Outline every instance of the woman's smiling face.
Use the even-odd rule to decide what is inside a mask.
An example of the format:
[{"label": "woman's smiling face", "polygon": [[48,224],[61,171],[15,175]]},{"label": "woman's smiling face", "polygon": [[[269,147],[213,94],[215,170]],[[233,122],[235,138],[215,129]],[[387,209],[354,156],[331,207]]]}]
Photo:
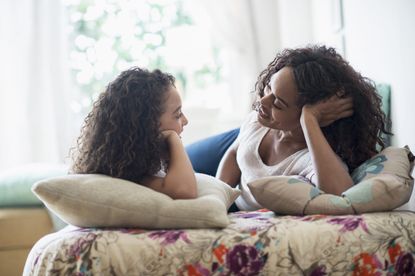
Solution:
[{"label": "woman's smiling face", "polygon": [[298,90],[296,85],[292,68],[288,67],[284,67],[273,75],[264,90],[264,96],[260,99],[260,103],[258,111],[258,120],[263,126],[280,130],[289,131],[300,127],[301,106],[300,108],[297,103],[298,95]]}]

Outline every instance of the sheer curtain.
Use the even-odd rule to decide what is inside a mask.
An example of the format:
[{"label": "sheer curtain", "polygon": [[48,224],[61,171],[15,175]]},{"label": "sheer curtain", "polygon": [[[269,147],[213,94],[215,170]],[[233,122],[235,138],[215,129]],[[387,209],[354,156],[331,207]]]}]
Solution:
[{"label": "sheer curtain", "polygon": [[253,96],[252,92],[259,70],[259,59],[258,38],[256,35],[255,18],[251,0],[201,0],[192,2],[196,9],[201,8],[203,11],[203,18],[196,14],[194,18],[197,24],[204,24],[209,21],[208,27],[209,33],[204,34],[214,41],[213,45],[220,46],[221,60],[223,62],[222,75],[224,82],[220,89],[223,94],[218,100],[221,101],[221,109],[213,110],[206,106],[190,106],[184,102],[184,110],[190,122],[183,134],[183,141],[186,143],[217,133],[228,130],[232,128],[239,127],[245,117],[250,110]]},{"label": "sheer curtain", "polygon": [[69,78],[66,63],[67,59],[64,8],[60,0],[51,1],[45,0],[1,0],[0,5],[0,53],[1,57],[0,70],[0,169],[31,162],[62,162],[68,154],[70,143],[69,104],[70,100],[68,92]]},{"label": "sheer curtain", "polygon": [[273,0],[199,0],[192,3],[202,6],[210,24],[210,33],[211,39],[215,40],[215,45],[220,45],[224,67],[223,74],[226,85],[225,92],[221,100],[226,104],[219,112],[206,110],[202,107],[186,110],[190,123],[183,135],[185,140],[195,132],[193,139],[202,137],[209,133],[216,133],[238,127],[251,109],[251,104],[254,98],[253,89],[259,74],[273,58],[278,50],[279,32],[277,3]]},{"label": "sheer curtain", "polygon": [[229,66],[227,74],[229,79],[229,86],[232,102],[232,108],[238,117],[248,112],[250,104],[250,97],[249,93],[253,88],[259,68],[259,53],[257,31],[255,25],[255,19],[251,0],[204,0],[202,2],[205,7],[208,14],[211,18],[212,28],[214,32],[213,38],[218,40],[223,46],[226,54],[227,63]]}]

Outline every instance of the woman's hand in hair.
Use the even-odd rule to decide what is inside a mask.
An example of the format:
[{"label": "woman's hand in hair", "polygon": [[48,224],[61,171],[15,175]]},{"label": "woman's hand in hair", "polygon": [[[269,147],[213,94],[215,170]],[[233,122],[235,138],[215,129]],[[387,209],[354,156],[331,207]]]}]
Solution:
[{"label": "woman's hand in hair", "polygon": [[350,97],[343,98],[336,95],[334,95],[329,98],[316,103],[311,105],[308,104],[303,106],[301,116],[303,121],[304,114],[310,115],[315,117],[321,127],[327,126],[340,119],[352,116],[353,114],[353,99]]},{"label": "woman's hand in hair", "polygon": [[336,153],[332,149],[321,129],[321,127],[327,126],[339,119],[351,116],[353,113],[353,102],[351,98],[341,98],[336,95],[326,100],[312,105],[306,105],[303,107],[300,121],[301,125],[314,168],[315,168],[316,183],[320,190],[330,194],[339,195],[353,185],[353,181],[342,161]]}]

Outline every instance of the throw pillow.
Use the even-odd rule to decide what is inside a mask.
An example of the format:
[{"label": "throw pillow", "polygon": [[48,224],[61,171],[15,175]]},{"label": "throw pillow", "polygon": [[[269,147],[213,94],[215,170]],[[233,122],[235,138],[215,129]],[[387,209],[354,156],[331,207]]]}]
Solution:
[{"label": "throw pillow", "polygon": [[395,175],[398,177],[406,179],[411,175],[413,167],[413,156],[408,146],[402,148],[396,147],[388,147],[383,150],[376,155],[371,158],[363,163],[351,173],[354,183],[358,183],[362,181],[373,177],[380,174],[388,174]]},{"label": "throw pillow", "polygon": [[412,154],[408,147],[402,148],[388,147],[360,166],[352,173],[352,178],[356,181],[354,186],[347,190],[340,196],[330,194],[326,194],[301,177],[285,176],[272,176],[259,179],[248,184],[249,187],[254,197],[262,206],[280,214],[300,215],[319,214],[338,215],[392,210],[402,205],[408,201],[411,195],[414,181],[411,176],[412,170],[414,165]]},{"label": "throw pillow", "polygon": [[335,215],[350,214],[354,213],[353,207],[347,199],[335,195],[327,194],[320,190],[303,178],[298,176],[271,176],[256,180],[247,184],[256,200],[263,207],[273,211],[278,214],[293,215],[316,214],[328,214]]},{"label": "throw pillow", "polygon": [[67,223],[82,227],[137,227],[149,229],[172,228],[194,228],[225,227],[230,223],[227,214],[227,209],[239,195],[240,191],[211,176],[200,174],[196,174],[198,190],[198,198],[186,200],[173,200],[168,196],[141,185],[129,181],[96,174],[81,174],[47,179],[36,183],[32,190],[45,204],[53,212]]}]

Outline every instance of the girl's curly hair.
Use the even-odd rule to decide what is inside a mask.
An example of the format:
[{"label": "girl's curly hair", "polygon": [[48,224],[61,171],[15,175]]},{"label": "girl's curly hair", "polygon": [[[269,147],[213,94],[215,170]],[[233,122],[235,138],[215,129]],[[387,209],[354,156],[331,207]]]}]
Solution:
[{"label": "girl's curly hair", "polygon": [[264,89],[269,82],[272,75],[287,66],[292,68],[299,95],[298,105],[312,104],[330,97],[335,94],[353,97],[354,113],[351,117],[338,120],[326,127],[322,128],[323,133],[334,151],[348,166],[351,171],[386,146],[382,138],[383,134],[392,134],[386,129],[390,124],[381,108],[381,98],[376,92],[375,83],[357,72],[332,48],[311,45],[304,48],[282,50],[259,76],[254,88],[259,98],[264,97]]},{"label": "girl's curly hair", "polygon": [[138,183],[146,176],[155,174],[161,169],[163,161],[166,155],[166,146],[163,138],[159,130],[160,123],[159,119],[164,110],[164,103],[167,96],[167,91],[173,86],[175,81],[174,77],[159,70],[150,71],[135,67],[121,73],[114,81],[109,84],[93,105],[92,111],[86,117],[77,142],[77,148],[71,150],[73,159],[72,172],[81,174],[92,173],[103,174],[132,181]]}]

